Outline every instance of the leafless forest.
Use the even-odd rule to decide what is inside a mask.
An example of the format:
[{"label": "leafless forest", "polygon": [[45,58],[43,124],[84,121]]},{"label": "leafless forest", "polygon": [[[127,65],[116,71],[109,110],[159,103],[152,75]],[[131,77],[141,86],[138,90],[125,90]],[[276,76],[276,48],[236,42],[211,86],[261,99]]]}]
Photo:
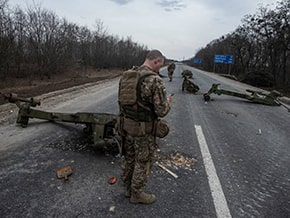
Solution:
[{"label": "leafless forest", "polygon": [[146,46],[138,44],[132,41],[130,37],[121,38],[107,34],[106,29],[101,21],[96,21],[95,26],[95,30],[91,30],[84,26],[80,26],[65,19],[59,17],[53,12],[42,8],[36,5],[29,7],[24,10],[19,8],[10,8],[8,0],[0,0],[0,79],[3,81],[13,78],[49,78],[54,75],[69,71],[73,68],[84,69],[88,68],[101,69],[115,68],[122,69],[128,68],[134,65],[139,65],[144,59],[147,50]]},{"label": "leafless forest", "polygon": [[[231,73],[241,80],[246,79],[259,86],[272,86],[284,88],[289,90],[290,82],[290,0],[282,0],[281,2],[277,2],[273,10],[268,6],[264,6],[257,9],[256,13],[251,15],[245,15],[237,29],[230,33],[212,41],[198,52],[195,57],[201,59],[202,63],[194,65],[209,71],[214,71],[225,74]],[[214,65],[213,59],[215,54],[222,54],[233,55],[234,59],[232,64],[218,64]]]},{"label": "leafless forest", "polygon": [[[75,69],[84,70],[88,68],[99,69],[124,69],[141,64],[147,51],[147,47],[132,41],[131,37],[122,38],[108,34],[104,25],[101,21],[96,21],[94,31],[84,26],[80,26],[56,15],[53,11],[46,10],[36,5],[28,7],[24,10],[19,8],[10,8],[8,0],[0,0],[0,78],[2,82],[12,78],[36,78],[45,79]],[[226,74],[232,74],[240,80],[247,80],[254,85],[261,86],[277,87],[290,90],[290,0],[282,0],[277,2],[274,9],[267,6],[261,6],[253,15],[245,15],[240,24],[234,31],[214,40],[199,51],[187,62],[194,66],[209,71]],[[213,60],[215,54],[224,54],[233,55],[234,59],[233,64],[215,64]],[[191,61],[195,58],[202,59],[201,63],[195,64]]]}]

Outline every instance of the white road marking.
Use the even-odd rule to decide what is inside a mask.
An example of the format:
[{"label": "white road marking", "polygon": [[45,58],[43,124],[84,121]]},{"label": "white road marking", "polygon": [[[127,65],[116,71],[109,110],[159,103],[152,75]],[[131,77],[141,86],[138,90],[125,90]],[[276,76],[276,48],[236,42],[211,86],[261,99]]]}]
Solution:
[{"label": "white road marking", "polygon": [[200,125],[195,125],[195,129],[201,152],[205,166],[206,171],[208,178],[210,188],[214,204],[216,212],[218,218],[230,218],[232,217],[229,210],[227,202],[218,177],[216,171],[215,167],[210,154],[202,129]]}]

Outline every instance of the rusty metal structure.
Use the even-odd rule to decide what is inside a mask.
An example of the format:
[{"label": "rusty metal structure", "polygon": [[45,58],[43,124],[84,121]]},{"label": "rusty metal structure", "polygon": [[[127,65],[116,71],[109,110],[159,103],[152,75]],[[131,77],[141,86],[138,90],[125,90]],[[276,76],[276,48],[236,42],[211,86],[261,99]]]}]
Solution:
[{"label": "rusty metal structure", "polygon": [[275,90],[270,92],[269,94],[263,93],[263,92],[247,89],[245,90],[251,94],[244,93],[246,94],[223,89],[220,89],[219,86],[221,84],[212,84],[212,86],[208,92],[203,95],[204,99],[206,102],[210,101],[210,97],[211,93],[219,95],[223,94],[236,97],[243,98],[256,103],[268,105],[273,106],[284,106],[290,113],[290,109],[279,100],[279,96],[280,97],[284,96],[279,92]]},{"label": "rusty metal structure", "polygon": [[28,99],[19,97],[16,94],[11,93],[4,95],[4,98],[11,103],[15,103],[19,108],[18,115],[16,123],[21,125],[23,127],[27,127],[30,118],[34,118],[56,122],[68,122],[78,124],[84,124],[85,126],[83,130],[88,137],[94,147],[98,148],[102,148],[109,144],[115,144],[119,147],[118,139],[117,141],[116,136],[115,128],[116,118],[116,114],[100,113],[89,113],[85,112],[71,113],[67,113],[49,112],[35,109],[36,106],[40,105],[40,101],[36,99],[32,98]]}]

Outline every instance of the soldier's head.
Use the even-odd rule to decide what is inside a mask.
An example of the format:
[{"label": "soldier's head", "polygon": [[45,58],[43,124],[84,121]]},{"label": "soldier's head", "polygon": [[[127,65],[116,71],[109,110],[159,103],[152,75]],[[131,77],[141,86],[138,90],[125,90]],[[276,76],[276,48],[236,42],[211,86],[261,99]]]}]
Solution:
[{"label": "soldier's head", "polygon": [[164,57],[160,51],[158,50],[152,50],[147,53],[146,58],[144,62],[144,65],[148,66],[151,70],[157,73],[158,73],[161,67],[163,66],[164,62]]}]

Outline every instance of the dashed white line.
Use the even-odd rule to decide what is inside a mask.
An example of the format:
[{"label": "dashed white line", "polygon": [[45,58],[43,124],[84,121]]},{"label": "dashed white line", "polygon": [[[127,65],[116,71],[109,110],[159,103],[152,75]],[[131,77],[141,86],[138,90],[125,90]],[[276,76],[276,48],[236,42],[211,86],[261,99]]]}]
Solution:
[{"label": "dashed white line", "polygon": [[206,171],[208,178],[210,188],[214,204],[216,212],[218,218],[230,218],[232,217],[230,213],[226,199],[220,183],[220,181],[217,175],[216,170],[209,151],[202,129],[200,125],[195,125],[195,129],[201,152],[205,166]]}]

